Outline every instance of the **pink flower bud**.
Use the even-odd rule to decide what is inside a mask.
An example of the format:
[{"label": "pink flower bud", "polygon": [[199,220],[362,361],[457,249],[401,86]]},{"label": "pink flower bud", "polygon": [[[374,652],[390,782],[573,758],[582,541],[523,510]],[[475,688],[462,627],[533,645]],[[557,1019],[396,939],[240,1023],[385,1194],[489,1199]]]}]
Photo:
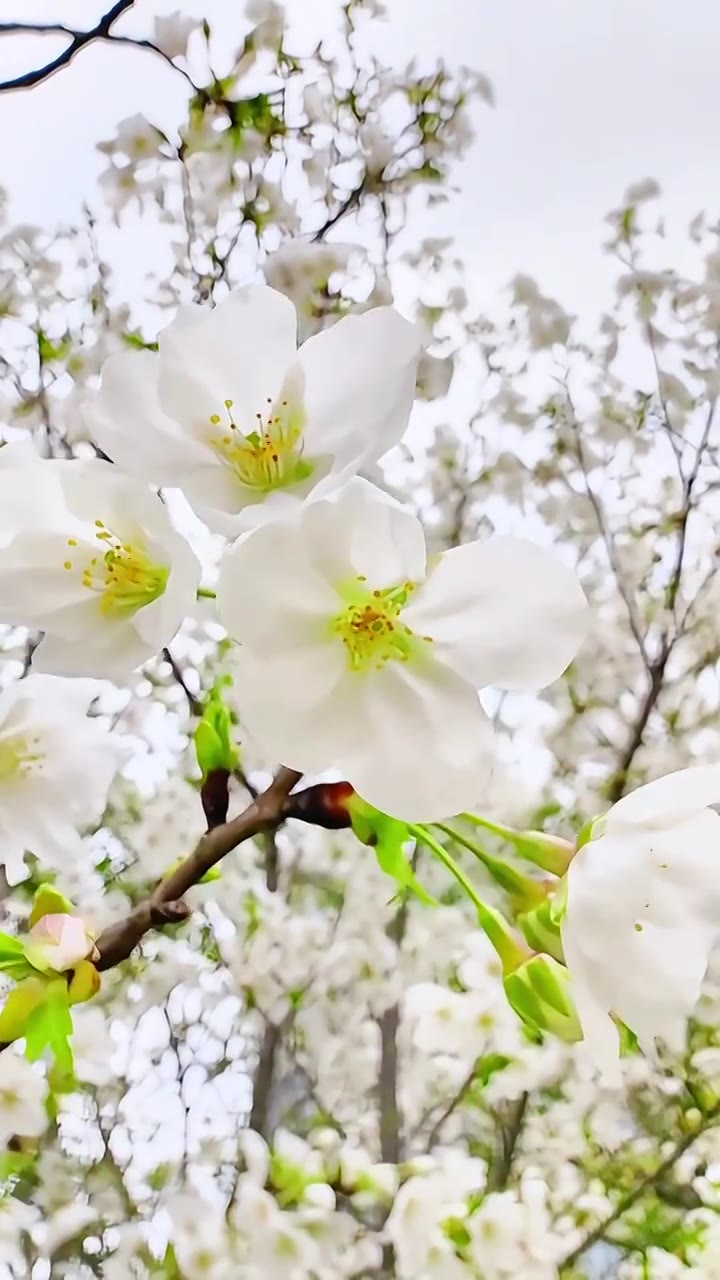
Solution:
[{"label": "pink flower bud", "polygon": [[30,935],[32,951],[56,972],[64,972],[71,969],[80,961],[87,957],[93,948],[93,939],[87,934],[82,918],[66,914],[49,914],[42,917],[31,929]]}]

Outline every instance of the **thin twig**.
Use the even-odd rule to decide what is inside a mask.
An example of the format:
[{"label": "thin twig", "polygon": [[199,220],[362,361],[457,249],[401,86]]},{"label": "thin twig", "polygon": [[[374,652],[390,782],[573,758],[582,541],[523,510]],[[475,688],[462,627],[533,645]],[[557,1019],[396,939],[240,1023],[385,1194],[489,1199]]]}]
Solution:
[{"label": "thin twig", "polygon": [[466,1098],[473,1084],[476,1074],[476,1066],[474,1062],[470,1070],[456,1092],[447,1104],[433,1125],[428,1135],[426,1147],[429,1152],[437,1142],[444,1125]]},{"label": "thin twig", "polygon": [[620,595],[625,606],[631,631],[637,645],[645,667],[649,671],[650,663],[645,640],[632,598],[628,592],[622,573],[613,536],[606,520],[603,506],[590,481],[590,471],[581,430],[568,389],[565,387],[567,401],[571,414],[571,422],[575,439],[577,458],[583,478],[585,492],[594,512],[599,533],[605,549],[609,565],[612,572]]},{"label": "thin twig", "polygon": [[193,693],[187,684],[184,677],[182,670],[168,647],[164,647],[162,651],[162,655],[165,661],[170,665],[173,676],[175,680],[186,696],[191,713],[198,716],[202,715],[203,709],[203,703]]},{"label": "thin twig", "polygon": [[331,229],[344,217],[355,208],[359,206],[362,197],[366,189],[364,181],[352,191],[341,204],[333,215],[329,216],[325,222],[312,236],[312,242],[316,243],[321,241],[327,233]]}]

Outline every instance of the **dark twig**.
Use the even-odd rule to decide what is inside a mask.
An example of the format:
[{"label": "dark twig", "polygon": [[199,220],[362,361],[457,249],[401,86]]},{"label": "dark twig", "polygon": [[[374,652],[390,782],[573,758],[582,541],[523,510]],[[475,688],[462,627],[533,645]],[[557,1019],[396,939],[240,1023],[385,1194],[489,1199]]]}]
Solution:
[{"label": "dark twig", "polygon": [[0,92],[5,92],[30,88],[45,81],[57,72],[70,64],[77,54],[86,46],[94,41],[108,38],[113,24],[134,5],[135,0],[116,0],[115,4],[103,15],[95,26],[85,31],[76,31],[66,28],[60,24],[36,25],[13,22],[0,24],[0,34],[16,33],[23,30],[30,34],[64,34],[70,36],[70,42],[58,56],[42,66],[0,83]]},{"label": "dark twig", "polygon": [[182,670],[168,647],[162,649],[162,656],[171,668],[172,673],[175,680],[186,696],[191,713],[198,716],[202,716],[203,708],[202,701],[196,698],[186,682]]}]

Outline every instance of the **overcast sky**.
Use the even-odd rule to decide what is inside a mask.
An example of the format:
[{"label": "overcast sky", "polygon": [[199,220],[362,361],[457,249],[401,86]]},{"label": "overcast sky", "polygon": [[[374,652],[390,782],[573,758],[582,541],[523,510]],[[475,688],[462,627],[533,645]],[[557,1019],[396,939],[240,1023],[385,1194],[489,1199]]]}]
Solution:
[{"label": "overcast sky", "polygon": [[[478,139],[461,172],[462,197],[448,209],[446,230],[455,233],[477,290],[488,298],[516,270],[529,270],[574,309],[586,310],[606,292],[610,269],[599,253],[605,211],[617,203],[626,184],[648,175],[657,177],[666,192],[665,208],[672,240],[700,206],[716,212],[720,203],[719,123],[720,117],[720,4],[713,0],[487,0],[388,0],[389,22],[373,22],[373,38],[387,59],[402,64],[415,54],[426,61],[441,53],[451,63],[466,62],[484,71],[494,84],[498,106],[478,113]],[[45,224],[74,214],[81,200],[92,196],[94,177],[104,162],[93,143],[111,134],[118,120],[139,110],[161,125],[173,126],[183,95],[183,84],[147,53],[94,46],[50,82],[28,93],[0,95],[0,180],[11,190],[16,217]],[[240,0],[138,0],[135,10],[116,29],[147,35],[154,14],[176,10],[206,16],[234,50],[244,30]],[[101,0],[0,0],[0,17],[91,24],[107,6]],[[31,66],[56,48],[52,40],[0,39],[0,78]],[[289,0],[297,31],[311,39],[330,24],[338,0]]]}]

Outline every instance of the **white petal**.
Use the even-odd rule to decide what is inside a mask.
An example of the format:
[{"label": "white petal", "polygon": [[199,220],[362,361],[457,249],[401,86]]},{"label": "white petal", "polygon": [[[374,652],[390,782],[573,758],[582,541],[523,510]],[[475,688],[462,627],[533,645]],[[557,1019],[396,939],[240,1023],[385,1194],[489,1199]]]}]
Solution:
[{"label": "white petal", "polygon": [[570,993],[580,1021],[586,1050],[610,1087],[619,1087],[621,1083],[618,1030],[609,1013],[593,994],[592,989],[587,983],[581,958],[574,954],[572,942],[564,953],[570,976]]},{"label": "white petal", "polygon": [[331,585],[335,585],[360,575],[366,577],[369,587],[380,589],[407,581],[419,581],[424,577],[426,560],[425,536],[420,521],[391,497],[367,481],[356,477],[329,497],[308,502],[303,512],[303,537],[308,546],[308,553],[317,569]]},{"label": "white petal", "polygon": [[332,620],[342,606],[340,600],[309,561],[301,524],[297,521],[264,525],[240,539],[224,554],[217,591],[218,610],[223,623],[234,638],[265,656],[286,654],[330,636]]},{"label": "white petal", "polygon": [[224,400],[232,400],[234,419],[245,434],[256,427],[256,412],[267,412],[268,401],[274,401],[296,352],[296,316],[293,304],[283,295],[265,286],[247,286],[232,293],[213,309],[205,307],[185,307],[180,309],[174,321],[159,336],[161,402],[167,413],[194,429],[207,423],[211,414],[225,415]]},{"label": "white petal", "polygon": [[305,436],[308,454],[336,453],[340,465],[377,459],[401,440],[407,426],[414,399],[416,368],[422,345],[420,331],[392,308],[384,307],[347,317],[309,339],[300,349],[299,359],[305,374],[305,403],[308,421]]},{"label": "white petal", "polygon": [[479,688],[491,684],[507,690],[536,690],[546,687],[563,672],[575,656],[589,628],[589,613],[585,596],[572,569],[544,549],[520,538],[500,537],[484,542],[472,542],[445,552],[429,572],[425,583],[404,613],[404,619],[417,633],[432,635],[439,656]]},{"label": "white petal", "polygon": [[637,1034],[647,1052],[652,1050],[656,1036],[676,1043],[698,998],[710,951],[718,932],[718,891],[712,891],[720,825],[717,815],[701,811],[683,824],[655,833],[629,826],[582,847],[569,867],[567,907],[562,927],[564,953],[578,998],[578,1011],[584,1028],[587,1015],[579,1005],[584,996],[605,1012],[613,1012]]},{"label": "white petal", "polygon": [[123,685],[134,670],[155,655],[157,647],[141,640],[131,623],[116,622],[95,629],[79,643],[77,639],[62,638],[56,634],[46,635],[33,655],[33,670],[61,676],[93,676]]},{"label": "white petal", "polygon": [[473,688],[442,664],[428,661],[419,669],[412,663],[388,663],[382,670],[368,674],[355,728],[356,739],[352,757],[334,761],[361,795],[380,810],[407,821],[426,822],[445,818],[473,806],[492,772],[494,756],[494,732]]},{"label": "white petal", "polygon": [[74,609],[85,609],[88,599],[87,589],[82,585],[80,572],[66,571],[63,566],[70,553],[65,536],[61,533],[29,532],[21,530],[6,549],[0,553],[0,621],[44,627],[53,614]]},{"label": "white petal", "polygon": [[616,803],[606,816],[606,824],[614,826],[619,823],[650,824],[657,822],[663,825],[694,810],[703,808],[720,801],[720,765],[706,765],[679,770],[639,788]]},{"label": "white petal", "polygon": [[234,665],[234,684],[242,722],[267,757],[304,773],[317,774],[329,767],[337,756],[350,751],[356,730],[352,686],[348,687],[344,653],[338,654],[338,645],[273,656],[269,665],[243,647],[237,652]]},{"label": "white petal", "polygon": [[202,452],[192,439],[183,434],[175,421],[164,413],[159,398],[158,383],[160,364],[158,354],[148,351],[131,351],[116,354],[108,358],[103,365],[100,390],[85,399],[82,411],[93,441],[123,470],[159,484],[174,485],[173,467],[190,450],[202,458]]}]

